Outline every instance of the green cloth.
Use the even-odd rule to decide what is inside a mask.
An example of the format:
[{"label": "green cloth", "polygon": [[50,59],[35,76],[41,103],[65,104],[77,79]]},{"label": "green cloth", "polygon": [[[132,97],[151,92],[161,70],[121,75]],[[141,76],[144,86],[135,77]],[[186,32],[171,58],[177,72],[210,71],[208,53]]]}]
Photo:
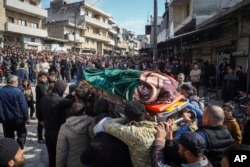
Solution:
[{"label": "green cloth", "polygon": [[105,71],[93,68],[88,68],[83,71],[84,79],[94,87],[101,89],[109,93],[110,94],[115,95],[123,99],[128,101],[132,100],[133,94],[134,94],[134,90],[140,83],[140,76],[142,72],[143,71],[135,70],[121,70],[117,69],[113,70],[108,69],[104,70]]}]

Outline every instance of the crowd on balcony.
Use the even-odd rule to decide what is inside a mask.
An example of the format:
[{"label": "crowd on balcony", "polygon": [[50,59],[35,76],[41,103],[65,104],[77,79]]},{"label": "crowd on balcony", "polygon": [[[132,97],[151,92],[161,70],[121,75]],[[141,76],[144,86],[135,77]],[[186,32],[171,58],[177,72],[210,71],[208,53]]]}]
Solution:
[{"label": "crowd on balcony", "polygon": [[[25,126],[29,119],[38,119],[37,132],[38,142],[46,144],[49,157],[49,167],[72,166],[128,166],[142,167],[151,166],[155,167],[182,166],[199,166],[203,167],[218,166],[228,166],[229,160],[229,151],[240,150],[250,151],[249,129],[250,121],[246,124],[242,135],[239,124],[233,116],[233,107],[227,103],[222,106],[211,105],[205,108],[190,103],[188,108],[195,112],[196,117],[192,120],[189,112],[183,112],[183,124],[177,127],[173,119],[157,122],[151,120],[143,103],[138,100],[125,102],[122,108],[122,117],[115,110],[122,106],[112,106],[108,100],[97,94],[83,81],[82,74],[85,68],[96,68],[102,71],[106,69],[124,69],[151,70],[161,72],[179,81],[178,91],[189,100],[197,99],[202,72],[204,85],[210,88],[215,88],[214,84],[216,69],[212,61],[207,63],[196,61],[190,63],[176,59],[169,61],[162,59],[156,61],[149,57],[132,57],[92,56],[92,57],[46,51],[25,51],[19,48],[1,48],[0,52],[1,64],[7,85],[0,89],[0,121],[3,125],[5,139],[0,139],[0,166],[6,166],[6,164],[24,165],[24,158],[15,159],[17,152],[21,155],[26,142],[27,130]],[[227,85],[236,84],[239,78],[232,72],[232,68],[228,64],[227,68],[228,72],[221,81]],[[29,100],[34,98],[29,82],[35,83],[36,106]],[[69,95],[63,96],[68,84],[75,77],[77,83],[69,86]],[[11,138],[15,137],[14,131],[17,131],[17,146]],[[5,146],[12,143],[11,151]],[[226,98],[224,102],[229,102],[231,98]],[[246,113],[250,114],[249,104]],[[36,118],[32,117],[36,111]],[[192,82],[189,85],[184,81]]]}]

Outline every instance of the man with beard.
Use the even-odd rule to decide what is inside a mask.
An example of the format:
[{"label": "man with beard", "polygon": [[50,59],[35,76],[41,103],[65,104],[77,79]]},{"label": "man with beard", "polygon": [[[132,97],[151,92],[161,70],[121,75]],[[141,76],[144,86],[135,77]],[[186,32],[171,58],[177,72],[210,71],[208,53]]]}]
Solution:
[{"label": "man with beard", "polygon": [[25,161],[23,155],[23,151],[19,146],[18,144],[14,139],[10,138],[2,138],[4,139],[0,139],[0,167],[22,167],[25,165]]},{"label": "man with beard", "polygon": [[[206,150],[204,154],[205,154],[210,161],[214,167],[220,167],[220,163],[222,158],[223,151],[231,145],[233,144],[233,139],[227,127],[223,125],[225,117],[225,115],[223,109],[219,106],[213,105],[209,105],[204,109],[202,119],[202,126],[200,126],[196,132],[197,133],[206,141]],[[184,118],[186,123],[190,123],[192,121],[185,118]]]},{"label": "man with beard", "polygon": [[45,131],[45,142],[46,144],[49,157],[49,167],[55,167],[56,165],[56,152],[57,138],[60,128],[60,127],[66,120],[66,113],[67,109],[70,104],[69,100],[63,97],[63,95],[67,87],[67,83],[66,82],[61,80],[57,80],[51,93],[44,96],[41,100],[39,104],[38,111],[39,109],[38,113],[41,113],[43,119]]},{"label": "man with beard", "polygon": [[[178,145],[178,154],[174,155],[178,157],[184,162],[179,166],[186,167],[194,167],[192,166],[201,167],[211,167],[212,165],[204,154],[206,147],[206,143],[204,139],[198,134],[194,132],[184,132],[177,141]],[[166,139],[167,141],[167,146],[165,147],[171,146],[173,142],[172,129],[173,131],[173,120],[169,120],[168,122],[164,123],[162,122],[158,124],[156,138],[153,144],[151,152],[151,163],[152,167],[168,167],[172,166],[171,160],[166,162],[164,158],[164,156],[174,156],[171,154],[164,154],[164,149],[163,149],[165,142]]]}]

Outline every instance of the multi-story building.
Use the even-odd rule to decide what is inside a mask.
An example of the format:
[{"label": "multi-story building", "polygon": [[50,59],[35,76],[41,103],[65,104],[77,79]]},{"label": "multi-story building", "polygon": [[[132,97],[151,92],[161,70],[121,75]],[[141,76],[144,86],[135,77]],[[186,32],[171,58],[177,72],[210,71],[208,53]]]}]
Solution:
[{"label": "multi-story building", "polygon": [[47,37],[47,30],[43,28],[42,19],[48,17],[47,10],[41,9],[41,0],[0,0],[0,43],[2,46],[15,46],[27,49],[43,50],[42,44],[43,46],[43,39]]},{"label": "multi-story building", "polygon": [[60,39],[69,40],[65,44],[64,48],[69,52],[73,51],[74,52],[86,54],[99,54],[112,53],[115,47],[114,38],[116,36],[116,32],[112,30],[112,25],[116,23],[109,14],[101,10],[82,1],[74,3],[70,3],[66,0],[55,0],[50,3],[50,7],[48,10],[48,17],[45,22],[47,26],[48,30],[49,37]]},{"label": "multi-story building", "polygon": [[135,34],[134,32],[125,30],[125,33],[123,35],[124,40],[128,42],[128,52],[125,54],[132,55],[138,55],[140,44],[138,40],[136,39]]},{"label": "multi-story building", "polygon": [[197,50],[191,47],[184,47],[185,45],[189,45],[193,44],[199,40],[199,41],[213,38],[213,35],[209,34],[211,32],[222,25],[222,23],[214,23],[214,25],[210,25],[202,28],[203,23],[218,14],[229,9],[242,0],[235,1],[229,0],[211,0],[207,1],[201,0],[171,0],[170,3],[166,2],[165,8],[164,19],[163,24],[161,28],[161,33],[164,33],[164,35],[158,34],[166,38],[158,45],[159,49],[163,51],[165,55],[172,57],[181,56],[186,56],[186,60],[192,57],[195,58],[199,58],[203,54],[210,58],[210,53],[211,49],[207,47],[202,50],[197,49]]}]

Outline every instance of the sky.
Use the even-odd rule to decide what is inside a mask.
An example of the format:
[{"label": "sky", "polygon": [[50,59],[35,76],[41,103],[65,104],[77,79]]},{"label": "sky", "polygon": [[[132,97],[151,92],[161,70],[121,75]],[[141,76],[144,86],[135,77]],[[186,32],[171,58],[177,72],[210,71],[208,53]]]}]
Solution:
[{"label": "sky", "polygon": [[[119,26],[133,32],[137,35],[140,35],[145,34],[145,25],[147,25],[147,20],[151,21],[150,20],[150,16],[154,14],[154,0],[85,0],[86,3],[93,5],[111,15],[116,22],[118,26]],[[158,16],[162,16],[164,12],[165,4],[166,0],[157,0],[158,4],[157,6],[158,12]],[[53,1],[51,0],[42,0],[42,7],[45,8],[49,8],[50,6],[50,1]],[[70,2],[76,2],[81,0],[70,0]]]}]

